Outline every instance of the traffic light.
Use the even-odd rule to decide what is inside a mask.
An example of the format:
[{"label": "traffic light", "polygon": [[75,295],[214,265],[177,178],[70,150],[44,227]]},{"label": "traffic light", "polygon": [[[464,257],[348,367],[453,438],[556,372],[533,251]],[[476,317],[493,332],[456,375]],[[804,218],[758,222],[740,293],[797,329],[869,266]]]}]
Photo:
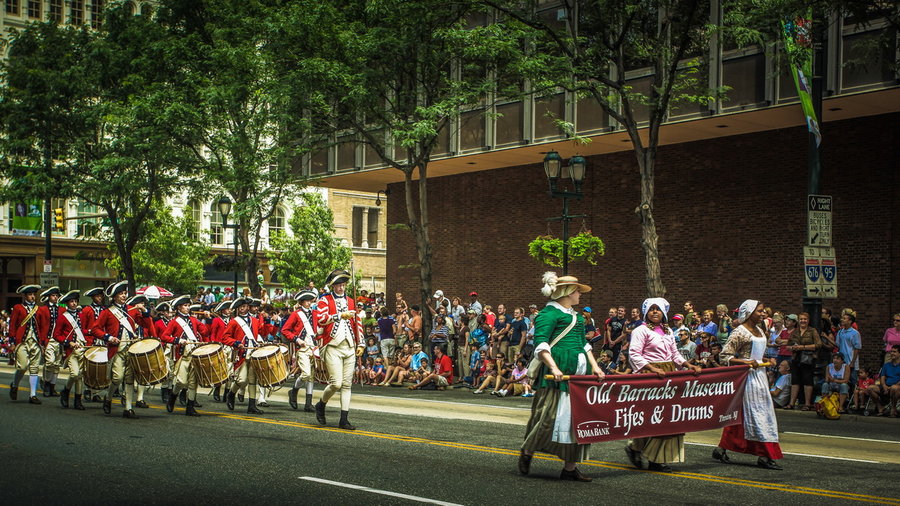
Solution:
[{"label": "traffic light", "polygon": [[62,208],[57,208],[54,210],[55,216],[56,230],[65,230],[65,222],[64,213]]}]

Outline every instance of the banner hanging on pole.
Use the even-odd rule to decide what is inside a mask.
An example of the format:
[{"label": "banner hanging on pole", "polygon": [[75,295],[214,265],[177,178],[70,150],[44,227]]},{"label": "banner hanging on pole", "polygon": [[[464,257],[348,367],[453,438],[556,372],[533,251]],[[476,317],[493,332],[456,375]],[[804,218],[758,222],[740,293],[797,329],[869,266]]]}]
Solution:
[{"label": "banner hanging on pole", "polygon": [[43,224],[42,202],[38,200],[15,203],[15,209],[12,221],[12,235],[25,236],[42,236]]},{"label": "banner hanging on pole", "polygon": [[806,120],[809,132],[815,136],[817,147],[820,146],[822,138],[811,95],[811,80],[813,76],[812,13],[810,9],[805,16],[783,22],[783,29],[785,40],[785,51],[788,56],[792,75]]},{"label": "banner hanging on pole", "polygon": [[704,370],[699,376],[690,371],[671,372],[660,378],[654,374],[610,376],[599,383],[595,376],[571,376],[569,381],[572,422],[577,442],[583,444],[634,438],[670,435],[714,429],[742,423],[742,408],[745,384],[750,369],[745,365]]}]

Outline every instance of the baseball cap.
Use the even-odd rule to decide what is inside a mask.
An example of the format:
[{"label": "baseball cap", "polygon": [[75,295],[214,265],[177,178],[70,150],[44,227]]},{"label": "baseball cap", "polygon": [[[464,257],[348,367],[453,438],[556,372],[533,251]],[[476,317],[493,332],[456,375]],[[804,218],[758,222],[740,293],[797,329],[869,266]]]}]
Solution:
[{"label": "baseball cap", "polygon": [[476,296],[479,294],[475,291],[473,291],[469,293],[469,296]]},{"label": "baseball cap", "polygon": [[673,320],[677,320],[679,321],[683,320],[683,316],[680,314],[675,314],[672,318]]},{"label": "baseball cap", "polygon": [[796,322],[798,321],[798,316],[795,314],[788,314],[786,317],[786,319],[788,319],[792,320]]},{"label": "baseball cap", "polygon": [[444,296],[444,294],[442,290],[436,290],[433,296],[436,299],[438,299]]},{"label": "baseball cap", "polygon": [[588,313],[592,313],[592,308],[588,306],[584,308],[583,307],[583,311]]}]

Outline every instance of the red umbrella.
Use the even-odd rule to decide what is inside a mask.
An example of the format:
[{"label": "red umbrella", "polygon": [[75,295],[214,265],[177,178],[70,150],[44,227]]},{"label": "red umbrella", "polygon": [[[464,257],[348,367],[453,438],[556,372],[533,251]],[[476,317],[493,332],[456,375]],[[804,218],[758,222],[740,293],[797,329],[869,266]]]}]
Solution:
[{"label": "red umbrella", "polygon": [[164,288],[155,285],[151,285],[139,289],[135,292],[138,294],[144,295],[150,299],[158,299],[162,297],[170,297],[174,294]]}]

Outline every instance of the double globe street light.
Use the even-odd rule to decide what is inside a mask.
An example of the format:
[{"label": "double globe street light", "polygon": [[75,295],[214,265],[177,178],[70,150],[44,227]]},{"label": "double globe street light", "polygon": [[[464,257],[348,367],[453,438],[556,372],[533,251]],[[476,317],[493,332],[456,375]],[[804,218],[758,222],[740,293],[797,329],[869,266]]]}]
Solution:
[{"label": "double globe street light", "polygon": [[[568,275],[568,251],[569,223],[572,219],[588,217],[585,215],[569,215],[568,199],[581,199],[585,196],[581,189],[587,167],[585,158],[579,155],[571,157],[568,165],[563,165],[563,158],[555,151],[546,152],[543,162],[545,173],[549,182],[549,193],[551,197],[561,197],[563,201],[563,211],[562,216],[551,218],[547,221],[562,221],[563,226],[562,245],[562,263],[563,275]],[[572,191],[557,188],[561,178],[564,182],[566,178],[571,178],[573,189]]]}]

